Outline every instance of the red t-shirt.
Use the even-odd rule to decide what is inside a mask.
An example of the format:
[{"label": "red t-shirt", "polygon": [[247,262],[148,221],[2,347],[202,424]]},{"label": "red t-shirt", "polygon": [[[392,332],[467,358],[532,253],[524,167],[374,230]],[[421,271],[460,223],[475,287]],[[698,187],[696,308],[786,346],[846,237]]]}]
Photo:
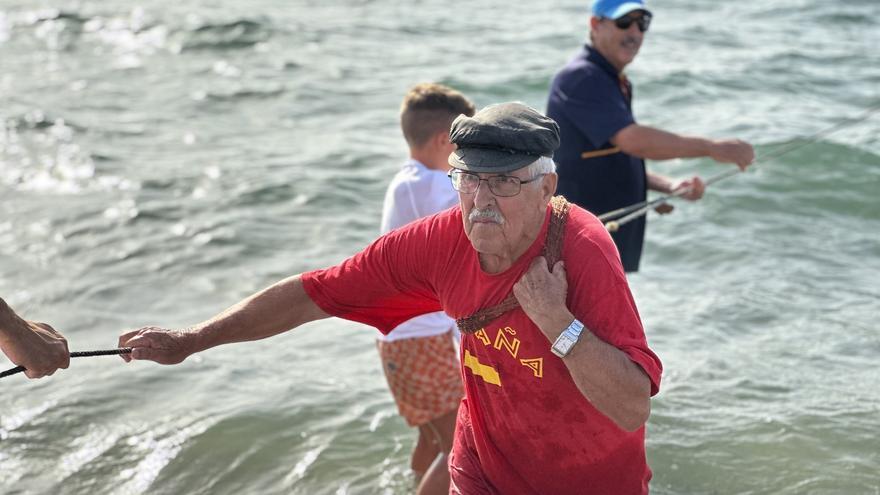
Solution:
[{"label": "red t-shirt", "polygon": [[[502,494],[647,493],[651,472],[645,460],[644,428],[627,433],[591,405],[577,389],[563,361],[550,352],[551,343],[520,307],[504,314],[475,334],[461,335],[461,360],[466,399],[463,404],[470,419],[477,458],[484,477]],[[417,315],[442,309],[456,319],[500,303],[542,250],[551,214],[549,206],[543,229],[529,250],[506,271],[492,275],[481,270],[477,254],[465,234],[459,206],[424,218],[379,238],[366,249],[334,267],[303,274],[303,284],[310,298],[326,313],[373,326],[386,333],[404,321]],[[563,252],[568,283],[567,307],[593,334],[627,354],[650,378],[652,395],[658,392],[662,366],[657,356],[648,348],[644,332],[613,242],[600,222],[585,210],[572,205],[565,230]]]}]

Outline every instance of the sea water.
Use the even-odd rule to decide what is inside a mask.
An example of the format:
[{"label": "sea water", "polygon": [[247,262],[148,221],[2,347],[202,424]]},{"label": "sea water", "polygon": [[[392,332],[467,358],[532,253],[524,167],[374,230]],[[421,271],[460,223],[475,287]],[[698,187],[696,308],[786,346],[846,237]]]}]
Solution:
[{"label": "sea water", "polygon": [[[543,110],[550,79],[586,39],[590,3],[572,0],[459,2],[382,0],[278,1],[0,1],[0,6],[0,295],[27,318],[50,322],[65,334],[73,351],[116,347],[119,333],[147,324],[180,327],[199,322],[285,276],[338,262],[377,237],[384,187],[408,154],[398,127],[398,105],[408,86],[434,80],[462,90],[480,106],[517,99]],[[637,61],[629,67],[639,122],[681,133],[750,140],[760,156],[800,142],[804,146],[710,187],[699,203],[676,202],[672,215],[650,216],[642,271],[629,279],[651,345],[666,367],[646,429],[653,493],[880,494],[880,339],[876,322],[880,301],[880,114],[812,142],[806,137],[880,104],[880,2],[659,0],[650,4],[655,18]],[[110,357],[78,359],[52,377],[30,382],[20,375],[0,381],[0,493],[172,494],[191,493],[403,494],[412,490],[408,462],[415,435],[397,414],[374,348],[375,329],[331,318],[267,340],[212,349],[171,367]],[[676,177],[711,176],[730,167],[698,159],[648,163],[651,169]]]}]

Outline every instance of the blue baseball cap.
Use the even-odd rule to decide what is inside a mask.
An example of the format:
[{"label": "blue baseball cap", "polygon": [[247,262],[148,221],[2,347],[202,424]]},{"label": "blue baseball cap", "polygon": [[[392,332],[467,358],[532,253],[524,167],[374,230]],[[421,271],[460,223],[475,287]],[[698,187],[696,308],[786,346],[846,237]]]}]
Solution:
[{"label": "blue baseball cap", "polygon": [[617,19],[624,16],[633,11],[637,10],[641,10],[650,14],[650,12],[645,6],[643,0],[595,0],[592,7],[592,11],[595,16],[612,19]]}]

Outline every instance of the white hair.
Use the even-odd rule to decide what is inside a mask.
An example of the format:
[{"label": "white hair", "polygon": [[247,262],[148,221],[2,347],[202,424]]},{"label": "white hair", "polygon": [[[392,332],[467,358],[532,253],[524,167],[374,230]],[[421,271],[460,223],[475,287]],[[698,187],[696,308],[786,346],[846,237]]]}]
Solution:
[{"label": "white hair", "polygon": [[552,157],[542,156],[540,158],[526,167],[529,177],[535,177],[541,174],[556,173],[556,165]]}]

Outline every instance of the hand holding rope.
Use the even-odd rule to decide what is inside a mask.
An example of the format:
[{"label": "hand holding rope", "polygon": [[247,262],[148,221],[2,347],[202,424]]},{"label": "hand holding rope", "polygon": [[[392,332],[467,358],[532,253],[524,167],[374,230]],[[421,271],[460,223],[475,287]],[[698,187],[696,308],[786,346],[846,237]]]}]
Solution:
[{"label": "hand holding rope", "polygon": [[[599,215],[598,219],[604,223],[607,231],[616,232],[621,226],[646,214],[654,207],[676,197],[684,195],[688,189],[682,189],[648,201],[644,201]],[[766,161],[772,158],[778,157],[805,146],[812,144],[820,139],[849,126],[859,123],[880,110],[880,103],[868,109],[861,115],[851,119],[844,120],[815,133],[801,141],[787,145],[754,159],[753,164]],[[739,174],[742,170],[738,168],[733,168],[715,175],[704,181],[707,187],[712,184]]]},{"label": "hand holding rope", "polygon": [[[132,348],[128,347],[121,348],[106,350],[70,352],[70,358],[81,357],[86,357],[110,355],[115,355],[128,354],[132,352]],[[9,369],[0,373],[0,378],[2,378],[26,371],[26,368],[22,366],[17,366],[17,367]]]}]

